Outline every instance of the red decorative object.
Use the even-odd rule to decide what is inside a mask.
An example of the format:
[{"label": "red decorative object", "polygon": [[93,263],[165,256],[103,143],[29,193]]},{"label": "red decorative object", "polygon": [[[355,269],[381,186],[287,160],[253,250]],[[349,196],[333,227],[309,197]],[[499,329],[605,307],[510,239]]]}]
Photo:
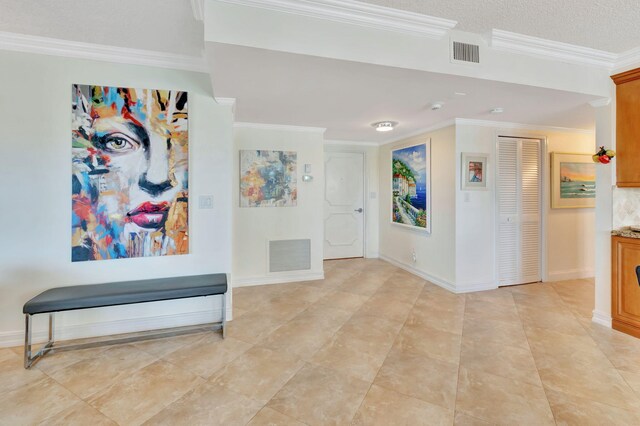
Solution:
[{"label": "red decorative object", "polygon": [[615,157],[616,154],[614,150],[608,150],[603,146],[602,145],[596,154],[592,156],[593,161],[596,163],[608,164],[611,160],[611,159]]}]

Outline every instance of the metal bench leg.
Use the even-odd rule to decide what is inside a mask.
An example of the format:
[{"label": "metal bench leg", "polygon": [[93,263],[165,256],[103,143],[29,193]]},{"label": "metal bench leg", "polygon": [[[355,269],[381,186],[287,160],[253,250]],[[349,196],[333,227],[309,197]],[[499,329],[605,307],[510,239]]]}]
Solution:
[{"label": "metal bench leg", "polygon": [[32,355],[32,315],[28,314],[25,314],[25,336],[24,359],[24,365],[25,369],[29,369],[34,363],[38,359],[45,355],[49,351],[51,350],[54,344],[55,320],[54,313],[49,313],[49,319],[48,342],[34,355]]},{"label": "metal bench leg", "polygon": [[31,366],[32,360],[31,356],[32,342],[31,343],[32,338],[31,333],[32,335],[32,320],[31,315],[27,314],[25,316],[25,336],[24,359],[24,368],[27,369]]},{"label": "metal bench leg", "polygon": [[226,336],[226,317],[227,319],[226,312],[226,303],[227,293],[222,294],[222,334],[223,340]]},{"label": "metal bench leg", "polygon": [[48,342],[48,346],[53,346],[54,342],[55,334],[55,312],[54,314],[53,312],[49,314],[49,325]]}]

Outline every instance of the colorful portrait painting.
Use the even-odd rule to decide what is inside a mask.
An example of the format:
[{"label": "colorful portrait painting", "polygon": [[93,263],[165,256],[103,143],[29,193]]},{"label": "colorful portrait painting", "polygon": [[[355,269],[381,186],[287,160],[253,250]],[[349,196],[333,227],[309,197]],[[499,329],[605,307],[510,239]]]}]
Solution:
[{"label": "colorful portrait painting", "polygon": [[431,221],[430,210],[430,164],[429,160],[430,154],[430,143],[421,144],[402,148],[391,151],[392,172],[392,223],[430,232]]},{"label": "colorful portrait painting", "polygon": [[240,150],[240,207],[280,207],[297,206],[297,174],[296,170],[297,152],[285,151],[253,150]]},{"label": "colorful portrait painting", "polygon": [[82,261],[184,254],[188,253],[188,113],[187,92],[178,91],[86,85],[72,85],[72,261]]},{"label": "colorful portrait painting", "polygon": [[576,154],[552,153],[552,208],[588,208],[595,207],[596,185],[596,165],[592,160],[591,156],[587,154]]}]

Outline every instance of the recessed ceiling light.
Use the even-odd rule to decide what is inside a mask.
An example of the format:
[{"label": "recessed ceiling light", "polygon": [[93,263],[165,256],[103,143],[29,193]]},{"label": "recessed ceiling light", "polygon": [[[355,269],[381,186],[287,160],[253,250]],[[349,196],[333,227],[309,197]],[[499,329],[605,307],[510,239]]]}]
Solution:
[{"label": "recessed ceiling light", "polygon": [[454,92],[454,95],[457,96],[465,96],[468,94],[464,92]]},{"label": "recessed ceiling light", "polygon": [[491,108],[490,113],[495,114],[500,114],[504,112],[504,108],[500,107],[496,107],[492,109]]},{"label": "recessed ceiling light", "polygon": [[372,123],[371,126],[375,128],[376,131],[383,132],[392,131],[398,123],[393,121],[382,121],[380,122]]},{"label": "recessed ceiling light", "polygon": [[431,110],[438,110],[442,108],[443,106],[443,102],[434,102],[431,106]]}]

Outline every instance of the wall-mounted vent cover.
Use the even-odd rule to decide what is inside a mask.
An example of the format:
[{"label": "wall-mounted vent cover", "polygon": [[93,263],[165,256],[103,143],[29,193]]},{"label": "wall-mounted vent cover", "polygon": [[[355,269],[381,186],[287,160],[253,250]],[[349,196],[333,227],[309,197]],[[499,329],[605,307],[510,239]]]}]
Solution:
[{"label": "wall-mounted vent cover", "polygon": [[310,260],[310,239],[299,239],[297,240],[275,240],[269,241],[269,272],[277,272],[292,271],[307,270],[311,269]]},{"label": "wall-mounted vent cover", "polygon": [[459,62],[479,64],[480,62],[480,49],[479,45],[472,44],[453,41],[451,48],[451,58],[452,62]]}]

